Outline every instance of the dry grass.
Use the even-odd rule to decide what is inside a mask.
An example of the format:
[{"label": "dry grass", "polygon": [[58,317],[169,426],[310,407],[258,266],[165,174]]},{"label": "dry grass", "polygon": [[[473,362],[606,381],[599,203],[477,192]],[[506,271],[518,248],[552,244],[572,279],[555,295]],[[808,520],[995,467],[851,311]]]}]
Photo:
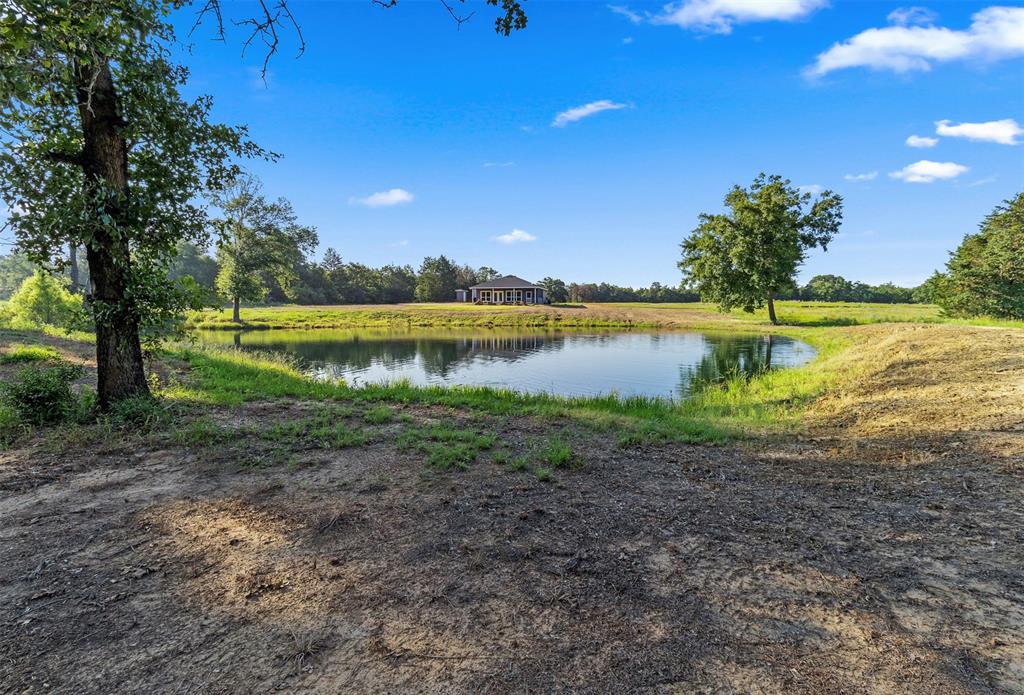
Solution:
[{"label": "dry grass", "polygon": [[935,325],[867,326],[850,330],[856,345],[842,355],[845,363],[837,368],[844,374],[839,384],[811,407],[807,415],[808,424],[818,429],[840,430],[854,436],[912,437],[959,432],[998,432],[1024,434],[1024,330]]}]

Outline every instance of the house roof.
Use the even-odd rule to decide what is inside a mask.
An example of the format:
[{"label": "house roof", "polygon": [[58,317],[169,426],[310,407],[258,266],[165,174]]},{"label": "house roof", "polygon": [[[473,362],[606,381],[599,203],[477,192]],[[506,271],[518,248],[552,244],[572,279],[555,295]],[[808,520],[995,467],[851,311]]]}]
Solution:
[{"label": "house roof", "polygon": [[503,277],[476,285],[469,288],[471,289],[542,289],[544,288],[513,275],[508,275]]}]

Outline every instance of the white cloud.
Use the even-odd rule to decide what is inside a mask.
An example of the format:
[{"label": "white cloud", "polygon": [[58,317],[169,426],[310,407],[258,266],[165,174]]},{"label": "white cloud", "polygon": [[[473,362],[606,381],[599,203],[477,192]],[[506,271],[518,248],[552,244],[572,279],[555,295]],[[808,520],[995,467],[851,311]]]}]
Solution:
[{"label": "white cloud", "polygon": [[931,25],[938,19],[937,15],[932,11],[926,8],[917,6],[911,7],[903,7],[893,10],[887,17],[890,23],[901,26],[916,25]]},{"label": "white cloud", "polygon": [[515,165],[515,162],[511,161],[506,161],[504,162],[484,162],[483,167],[486,168],[505,168],[510,167]]},{"label": "white cloud", "polygon": [[[992,6],[973,14],[971,26],[964,30],[954,30],[929,24],[925,26],[908,26],[897,24],[882,28],[869,29],[833,46],[818,56],[815,64],[805,71],[808,76],[819,77],[836,70],[857,67],[904,72],[929,70],[937,63],[961,60],[994,61],[1024,55],[1024,8]],[[896,20],[903,19],[898,14]]]},{"label": "white cloud", "polygon": [[644,17],[625,6],[612,5],[608,5],[608,9],[614,13],[619,14],[625,17],[630,21],[634,23],[639,23],[643,21]]},{"label": "white cloud", "polygon": [[362,205],[373,208],[382,207],[386,207],[410,203],[414,200],[414,195],[405,189],[398,188],[394,188],[386,191],[377,192],[363,198],[350,198],[348,203]]},{"label": "white cloud", "polygon": [[929,183],[941,179],[952,179],[968,171],[968,167],[963,165],[951,162],[936,162],[928,160],[921,160],[907,166],[900,170],[889,174],[890,177],[908,182],[919,183]]},{"label": "white cloud", "polygon": [[408,240],[403,239],[389,244],[390,247],[399,248],[406,247],[410,244]]},{"label": "white cloud", "polygon": [[798,186],[798,190],[802,193],[809,193],[813,195],[817,195],[823,190],[823,186],[819,184],[808,184]]},{"label": "white cloud", "polygon": [[509,233],[494,237],[494,240],[503,244],[512,244],[536,241],[537,237],[525,231],[518,229],[514,229]]},{"label": "white cloud", "polygon": [[846,174],[844,177],[845,180],[853,182],[862,182],[874,180],[878,174],[877,170],[859,174]]},{"label": "white cloud", "polygon": [[556,115],[551,125],[554,127],[564,127],[568,124],[607,110],[615,110],[627,108],[627,104],[619,103],[608,100],[599,100],[584,105],[571,108],[564,111]]},{"label": "white cloud", "polygon": [[962,123],[954,125],[948,120],[936,121],[936,134],[947,137],[962,137],[974,141],[982,141],[1010,145],[1019,144],[1016,138],[1024,133],[1024,129],[1013,119],[1003,119],[1003,120],[978,123]]},{"label": "white cloud", "polygon": [[621,42],[622,42],[623,45],[629,45],[633,43],[634,42],[634,38],[630,36],[628,36],[623,38]]},{"label": "white cloud", "polygon": [[623,7],[611,8],[615,11],[628,17],[634,22],[646,21],[656,25],[672,25],[705,33],[730,34],[735,24],[766,21],[793,21],[801,19],[827,4],[827,0],[683,0],[666,4],[657,14],[646,13],[642,16]]},{"label": "white cloud", "polygon": [[975,181],[968,184],[967,183],[968,187],[976,187],[985,185],[993,183],[997,180],[997,176],[993,175]]},{"label": "white cloud", "polygon": [[907,136],[905,143],[908,146],[916,148],[931,148],[938,144],[938,139],[936,138],[914,135]]}]

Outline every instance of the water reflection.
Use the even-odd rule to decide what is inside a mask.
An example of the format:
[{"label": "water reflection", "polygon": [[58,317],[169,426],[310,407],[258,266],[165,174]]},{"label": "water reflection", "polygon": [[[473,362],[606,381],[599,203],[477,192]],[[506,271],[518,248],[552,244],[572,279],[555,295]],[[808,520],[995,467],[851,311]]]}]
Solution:
[{"label": "water reflection", "polygon": [[201,332],[198,337],[204,343],[233,344],[239,348],[281,351],[300,358],[316,378],[339,379],[356,384],[406,379],[415,384],[457,384],[505,387],[531,392],[550,392],[566,395],[596,395],[610,393],[685,398],[700,388],[737,374],[754,375],[768,369],[802,364],[814,355],[808,345],[785,337],[683,332],[543,331],[524,332],[493,329],[409,330],[362,329],[344,330],[257,331],[237,333]]}]

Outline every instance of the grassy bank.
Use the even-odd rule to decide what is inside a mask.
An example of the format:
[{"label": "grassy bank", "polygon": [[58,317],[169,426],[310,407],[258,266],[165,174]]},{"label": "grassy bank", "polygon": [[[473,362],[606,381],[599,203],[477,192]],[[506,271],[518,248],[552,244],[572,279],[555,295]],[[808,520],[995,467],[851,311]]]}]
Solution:
[{"label": "grassy bank", "polygon": [[[723,330],[761,328],[773,329],[764,309],[751,314],[738,310],[723,315],[712,303],[598,303],[527,307],[503,306],[488,307],[451,303],[447,304],[425,304],[329,306],[279,306],[243,308],[241,323],[234,322],[228,310],[207,310],[189,316],[188,326],[200,330],[398,328],[526,328],[547,329],[570,328],[663,328],[705,330],[716,329]],[[792,327],[834,327],[888,323],[947,323],[977,325],[1024,327],[1024,323],[983,318],[953,319],[942,315],[937,306],[918,304],[830,303],[823,302],[779,301],[777,310],[781,325]]]},{"label": "grassy bank", "polygon": [[800,410],[833,382],[841,370],[837,359],[852,342],[852,337],[843,329],[790,328],[783,333],[808,342],[818,350],[817,358],[803,367],[770,372],[753,378],[736,377],[707,389],[688,401],[676,402],[661,398],[608,396],[594,397],[565,397],[480,387],[423,387],[400,383],[354,387],[311,380],[304,376],[297,365],[280,356],[216,348],[181,348],[170,353],[171,358],[188,364],[190,378],[164,391],[172,399],[221,406],[236,406],[249,401],[277,398],[292,398],[325,401],[430,405],[452,407],[497,416],[535,416],[549,419],[568,418],[594,428],[620,430],[623,441],[670,440],[695,442],[720,441],[753,431],[790,429],[797,423]]}]

